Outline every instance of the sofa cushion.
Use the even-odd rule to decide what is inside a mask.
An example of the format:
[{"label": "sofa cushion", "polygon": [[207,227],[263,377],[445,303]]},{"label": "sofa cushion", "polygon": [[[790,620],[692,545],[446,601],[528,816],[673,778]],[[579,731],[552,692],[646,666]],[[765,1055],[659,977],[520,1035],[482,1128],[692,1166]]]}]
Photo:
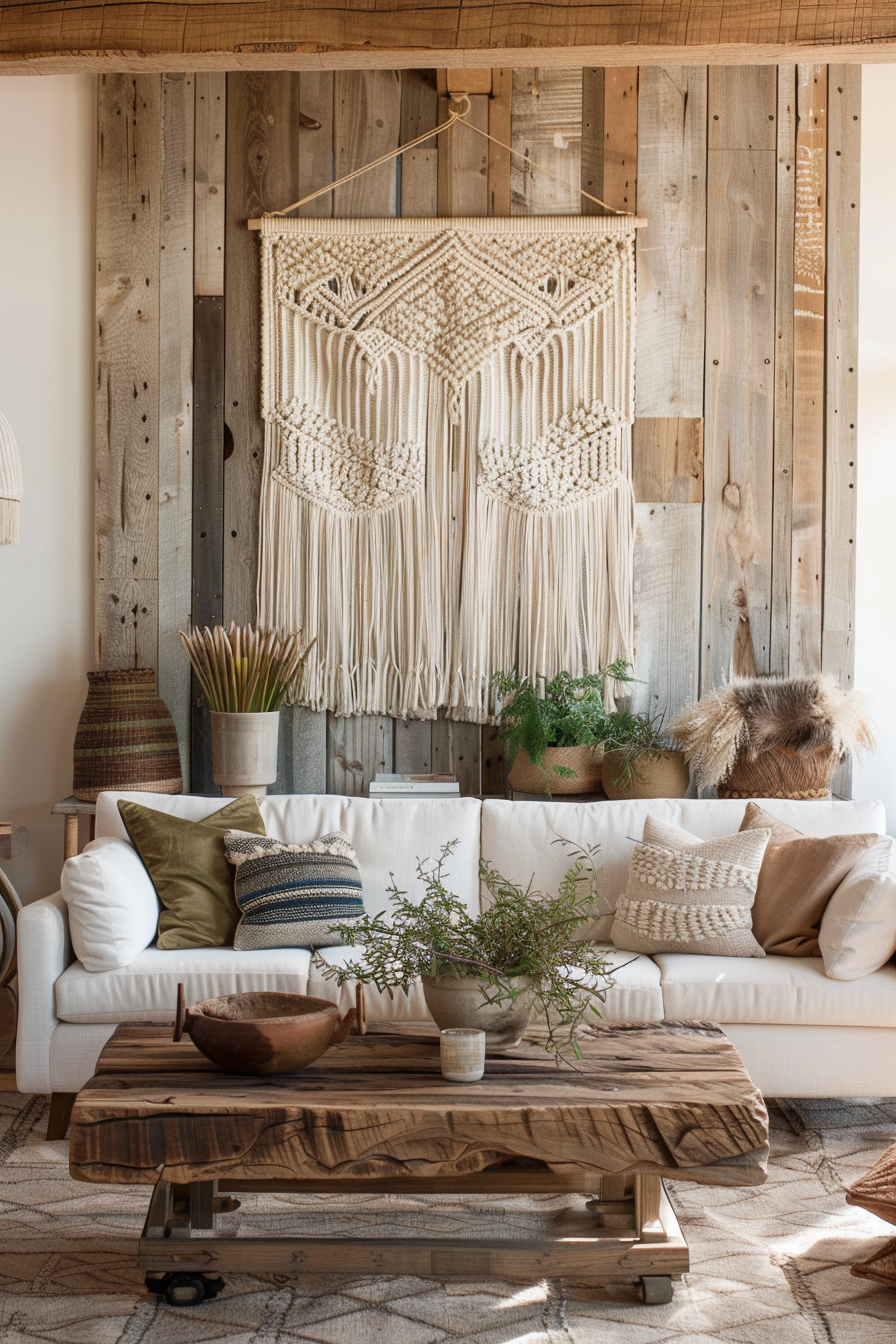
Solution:
[{"label": "sofa cushion", "polygon": [[710,1020],[722,1023],[773,1023],[791,1025],[828,1025],[842,1027],[896,1027],[896,966],[889,965],[857,981],[841,982],[826,977],[822,959],[769,956],[762,959],[714,957],[661,953],[654,957],[661,973],[664,1010],[668,1019]]},{"label": "sofa cushion", "polygon": [[[649,957],[626,953],[607,946],[606,951],[610,968],[618,981],[608,992],[601,1019],[606,1022],[646,1022],[663,1020],[663,1002],[659,969]],[[393,999],[372,985],[365,985],[365,999],[369,1021],[423,1021],[430,1019],[420,982],[416,980],[407,996],[403,991],[395,991]],[[338,1003],[343,1013],[354,1004],[354,985],[349,983],[339,988],[334,981],[324,979],[320,970],[313,962],[309,972],[308,993]],[[332,947],[320,949],[320,957],[330,965],[344,965],[349,961],[361,961],[360,948]]]},{"label": "sofa cushion", "polygon": [[56,1014],[62,1021],[78,1023],[149,1022],[165,1023],[174,1021],[178,982],[184,982],[187,1005],[207,998],[253,990],[269,990],[306,994],[310,951],[298,948],[243,952],[228,948],[165,950],[152,947],[145,949],[128,966],[99,974],[88,971],[80,962],[71,963],[56,982]]},{"label": "sofa cushion", "polygon": [[626,891],[617,904],[611,935],[616,947],[646,953],[673,951],[706,955],[761,957],[765,954],[751,932],[751,912],[759,871],[771,830],[754,830],[705,841],[682,829],[647,816],[642,844],[635,846]]},{"label": "sofa cushion", "polygon": [[754,935],[767,953],[794,956],[820,956],[819,929],[825,909],[833,893],[863,853],[876,843],[876,833],[843,834],[825,837],[807,837],[800,831],[776,818],[754,802],[749,802],[740,830],[770,829],[772,834],[761,865],[752,914]]},{"label": "sofa cushion", "polygon": [[[512,802],[488,798],[482,805],[482,853],[506,878],[526,884],[533,876],[535,889],[555,890],[569,864],[568,853],[556,842],[559,836],[581,845],[598,843],[598,883],[605,910],[582,935],[607,941],[617,900],[625,890],[634,844],[640,840],[647,815],[687,830],[704,839],[715,839],[738,831],[745,810],[742,800],[663,799],[596,802]],[[825,800],[759,800],[770,814],[808,835],[885,831],[885,811],[881,802]]]},{"label": "sofa cushion", "polygon": [[67,860],[62,870],[61,889],[68,909],[70,933],[75,954],[89,972],[101,972],[126,966],[155,939],[161,906],[150,876],[135,849],[125,841],[107,837],[91,841],[82,852]]},{"label": "sofa cushion", "polygon": [[230,826],[263,835],[264,828],[255,797],[249,795],[229,800],[225,807],[196,822],[124,799],[119,800],[118,808],[130,839],[142,858],[164,909],[159,918],[157,948],[168,950],[231,945],[240,916],[234,897],[234,876],[225,854],[224,833]]},{"label": "sofa cushion", "polygon": [[[481,803],[476,799],[418,800],[396,799],[374,800],[334,795],[271,795],[259,801],[267,835],[289,843],[308,843],[323,834],[339,831],[346,834],[357,855],[367,913],[375,914],[389,909],[387,890],[393,874],[399,887],[408,891],[411,899],[419,900],[424,890],[416,875],[418,859],[437,858],[445,843],[455,839],[459,842],[447,865],[450,887],[473,914],[479,910],[479,879],[478,874]],[[230,800],[187,795],[167,796],[163,795],[103,793],[97,802],[97,834],[128,839],[115,805],[119,798],[131,799],[149,807],[197,821],[217,811]]]},{"label": "sofa cushion", "polygon": [[827,976],[839,980],[855,980],[874,972],[890,960],[896,950],[896,848],[891,837],[884,837],[863,854],[832,895],[821,920],[819,944]]}]

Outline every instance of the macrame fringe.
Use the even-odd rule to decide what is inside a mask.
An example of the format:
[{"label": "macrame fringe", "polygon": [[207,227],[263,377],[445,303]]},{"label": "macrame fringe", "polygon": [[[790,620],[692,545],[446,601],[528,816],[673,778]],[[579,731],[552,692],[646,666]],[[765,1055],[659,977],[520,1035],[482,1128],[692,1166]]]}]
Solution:
[{"label": "macrame fringe", "polygon": [[0,498],[0,545],[18,544],[20,537],[19,533],[20,505],[17,500],[4,498]]}]

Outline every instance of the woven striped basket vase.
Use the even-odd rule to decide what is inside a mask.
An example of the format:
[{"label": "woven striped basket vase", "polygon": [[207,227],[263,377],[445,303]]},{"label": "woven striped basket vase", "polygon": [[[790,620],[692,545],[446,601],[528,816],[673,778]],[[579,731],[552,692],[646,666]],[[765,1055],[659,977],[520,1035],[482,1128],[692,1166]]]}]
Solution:
[{"label": "woven striped basket vase", "polygon": [[107,790],[141,791],[171,794],[183,792],[180,756],[175,726],[168,708],[157,692],[153,669],[88,672],[88,694],[78,725],[74,747],[74,797],[87,801],[95,801],[100,793]]}]

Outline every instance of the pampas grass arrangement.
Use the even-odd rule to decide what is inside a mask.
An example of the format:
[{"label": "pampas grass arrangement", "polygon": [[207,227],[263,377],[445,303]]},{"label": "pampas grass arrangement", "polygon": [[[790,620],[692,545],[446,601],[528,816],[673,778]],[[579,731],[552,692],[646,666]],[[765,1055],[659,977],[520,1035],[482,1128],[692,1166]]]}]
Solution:
[{"label": "pampas grass arrangement", "polygon": [[226,632],[222,626],[179,632],[197,679],[211,711],[235,713],[265,713],[279,710],[287,694],[300,695],[304,662],[312,645],[303,646],[301,633],[283,634],[279,631],[232,624]]},{"label": "pampas grass arrangement", "polygon": [[835,761],[873,749],[874,740],[865,699],[857,693],[845,691],[828,675],[785,678],[774,677],[737,679],[684,709],[670,727],[670,735],[683,749],[698,786],[719,787],[730,777],[736,765],[758,762],[772,752],[787,754],[795,763],[814,757],[828,758],[832,771]]}]

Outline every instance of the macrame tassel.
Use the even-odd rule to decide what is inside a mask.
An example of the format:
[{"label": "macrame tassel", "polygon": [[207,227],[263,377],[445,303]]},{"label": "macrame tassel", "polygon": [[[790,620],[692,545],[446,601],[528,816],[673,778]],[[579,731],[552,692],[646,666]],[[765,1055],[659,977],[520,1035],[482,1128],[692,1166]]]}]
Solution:
[{"label": "macrame tassel", "polygon": [[4,498],[0,498],[0,545],[18,544],[19,540],[19,529],[20,505],[18,500]]}]

